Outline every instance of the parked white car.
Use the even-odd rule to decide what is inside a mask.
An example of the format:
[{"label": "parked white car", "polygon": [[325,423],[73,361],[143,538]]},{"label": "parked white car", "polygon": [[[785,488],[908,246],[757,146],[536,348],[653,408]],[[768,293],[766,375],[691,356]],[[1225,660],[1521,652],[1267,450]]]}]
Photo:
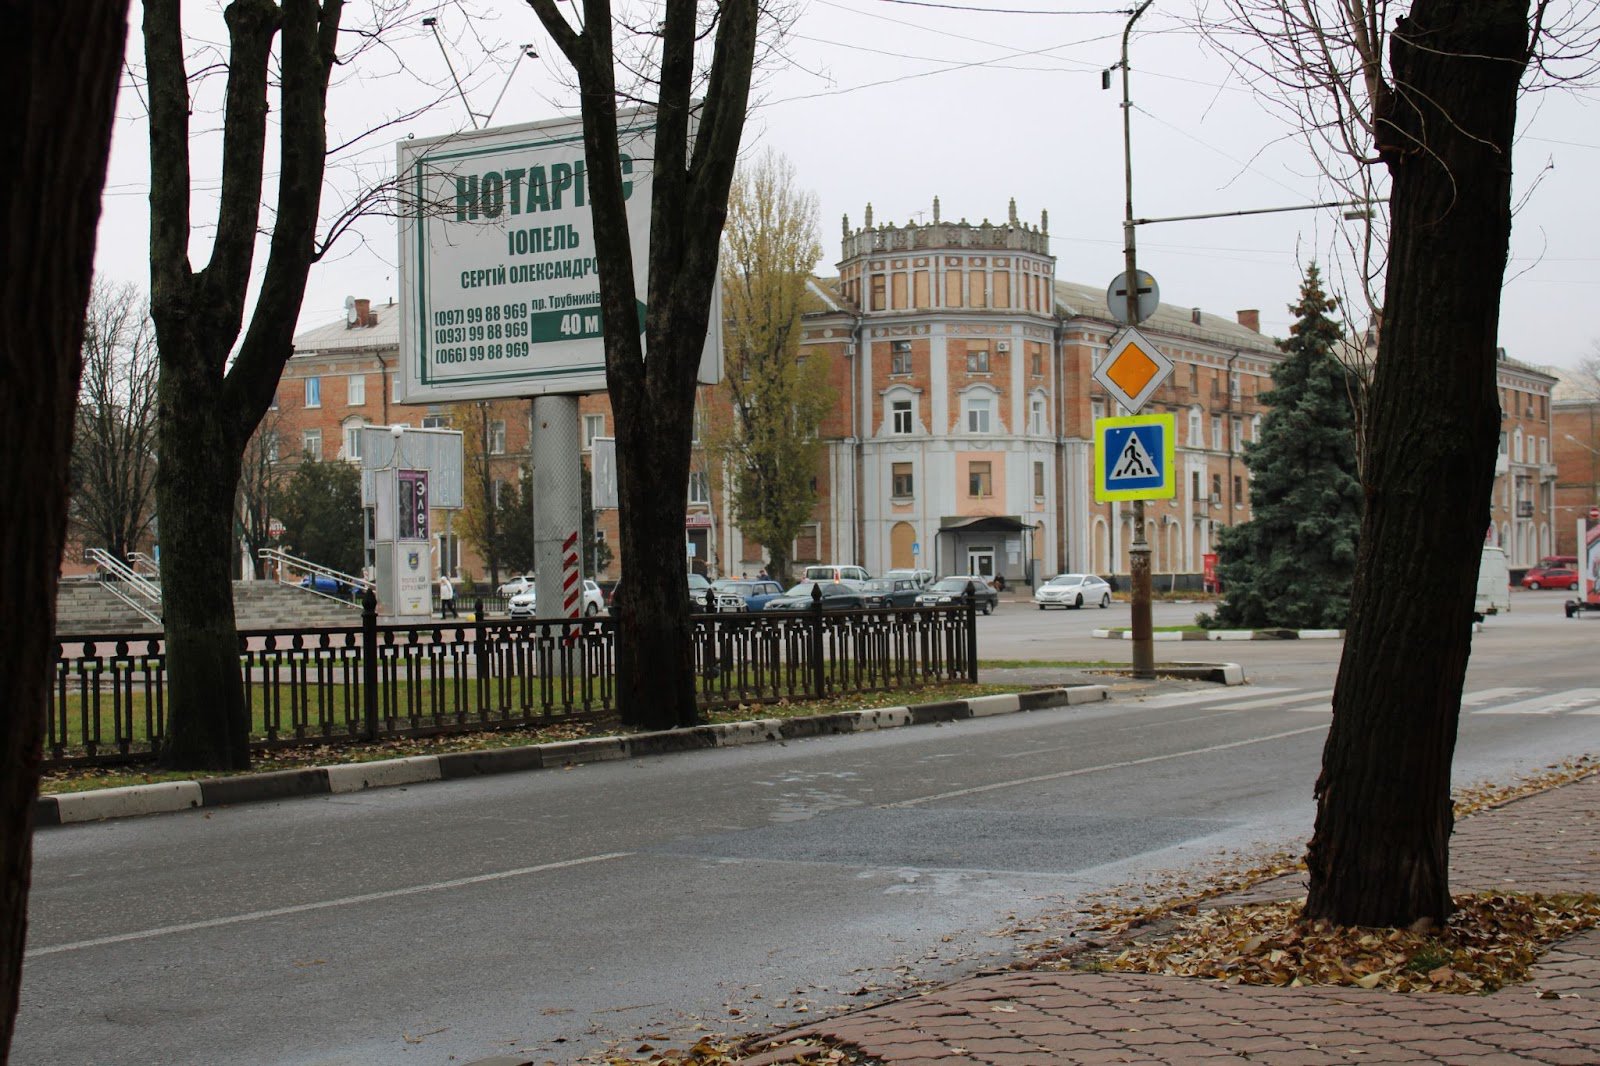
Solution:
[{"label": "parked white car", "polygon": [[535,582],[535,576],[530,574],[516,576],[499,585],[497,591],[499,595],[509,597],[515,596],[532,590]]},{"label": "parked white car", "polygon": [[[509,601],[508,616],[514,619],[536,617],[536,591],[531,584],[526,591],[513,596]],[[605,608],[604,596],[596,582],[586,579],[583,583],[584,588],[582,597],[583,615],[591,618],[601,613]]]},{"label": "parked white car", "polygon": [[1094,574],[1063,574],[1052,578],[1036,589],[1032,600],[1042,611],[1051,606],[1065,609],[1079,608],[1092,603],[1106,609],[1111,604],[1111,589],[1106,581]]}]

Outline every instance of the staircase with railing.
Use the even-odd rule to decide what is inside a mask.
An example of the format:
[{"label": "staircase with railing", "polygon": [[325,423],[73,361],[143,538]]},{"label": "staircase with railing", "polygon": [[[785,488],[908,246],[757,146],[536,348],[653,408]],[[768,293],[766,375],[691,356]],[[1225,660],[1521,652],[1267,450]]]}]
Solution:
[{"label": "staircase with railing", "polygon": [[100,586],[147,621],[157,626],[161,624],[161,586],[105,549],[89,547],[84,555],[95,564]]},{"label": "staircase with railing", "polygon": [[263,574],[270,574],[277,584],[294,588],[302,592],[358,609],[364,592],[376,589],[372,581],[293,556],[277,548],[263,548],[257,553],[263,564]]}]

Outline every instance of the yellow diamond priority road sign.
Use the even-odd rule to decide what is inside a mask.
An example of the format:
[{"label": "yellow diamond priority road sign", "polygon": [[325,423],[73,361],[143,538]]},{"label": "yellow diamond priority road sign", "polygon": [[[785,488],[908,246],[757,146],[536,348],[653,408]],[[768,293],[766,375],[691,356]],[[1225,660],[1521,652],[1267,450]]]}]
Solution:
[{"label": "yellow diamond priority road sign", "polygon": [[1124,331],[1113,344],[1107,357],[1094,371],[1093,376],[1128,412],[1137,413],[1154,393],[1172,374],[1174,365],[1157,347],[1135,329],[1129,328]]}]

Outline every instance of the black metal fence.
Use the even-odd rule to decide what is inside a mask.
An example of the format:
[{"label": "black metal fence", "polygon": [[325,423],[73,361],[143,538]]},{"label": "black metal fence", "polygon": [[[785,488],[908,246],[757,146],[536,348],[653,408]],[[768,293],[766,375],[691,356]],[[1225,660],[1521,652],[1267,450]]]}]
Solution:
[{"label": "black metal fence", "polygon": [[[246,703],[252,718],[252,745],[257,751],[596,720],[616,715],[614,673],[617,629],[614,618],[444,621],[420,625],[379,625],[370,598],[360,626],[299,630],[246,630],[238,634]],[[879,691],[943,681],[976,680],[976,609],[971,602],[943,607],[872,610],[767,612],[693,615],[693,651],[702,708]],[[45,746],[45,767],[153,761],[166,731],[165,646],[159,634],[60,637]]]}]

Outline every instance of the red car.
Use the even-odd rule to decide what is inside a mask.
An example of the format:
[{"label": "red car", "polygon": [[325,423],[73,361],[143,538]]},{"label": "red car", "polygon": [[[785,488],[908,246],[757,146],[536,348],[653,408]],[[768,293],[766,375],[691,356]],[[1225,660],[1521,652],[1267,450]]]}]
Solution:
[{"label": "red car", "polygon": [[1545,588],[1563,588],[1574,591],[1579,589],[1579,576],[1577,571],[1570,567],[1533,567],[1526,572],[1521,582],[1523,587],[1534,590]]}]

